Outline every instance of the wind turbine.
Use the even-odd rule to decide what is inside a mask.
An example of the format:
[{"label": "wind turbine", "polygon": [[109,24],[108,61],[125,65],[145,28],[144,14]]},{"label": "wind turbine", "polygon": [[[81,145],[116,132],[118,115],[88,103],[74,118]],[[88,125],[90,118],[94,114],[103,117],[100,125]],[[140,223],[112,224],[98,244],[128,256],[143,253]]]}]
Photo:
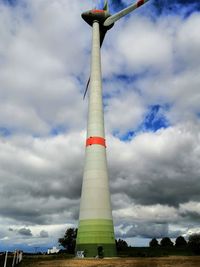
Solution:
[{"label": "wind turbine", "polygon": [[76,242],[76,251],[77,255],[82,255],[83,251],[86,257],[93,257],[97,255],[101,256],[110,257],[116,256],[116,251],[114,231],[111,207],[106,156],[106,144],[104,126],[103,106],[102,95],[102,85],[101,66],[100,49],[103,43],[107,31],[111,29],[116,21],[125,16],[145,3],[150,0],[139,0],[139,1],[113,15],[109,14],[108,1],[105,1],[103,10],[95,9],[83,12],[82,17],[92,28],[93,35],[92,40],[91,71],[84,95],[85,96],[90,84],[88,111],[87,135],[84,173],[83,178],[81,198],[78,231]]}]

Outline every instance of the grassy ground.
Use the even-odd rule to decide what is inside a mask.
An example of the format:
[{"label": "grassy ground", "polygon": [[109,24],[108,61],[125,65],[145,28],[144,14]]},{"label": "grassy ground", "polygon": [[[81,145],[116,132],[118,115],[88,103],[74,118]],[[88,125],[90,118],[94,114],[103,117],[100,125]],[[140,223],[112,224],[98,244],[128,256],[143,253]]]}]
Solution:
[{"label": "grassy ground", "polygon": [[22,267],[84,267],[141,267],[200,267],[200,256],[196,257],[190,256],[172,256],[168,257],[150,258],[126,258],[104,259],[68,259],[52,257],[44,256],[38,257],[25,257],[22,263],[17,266]]},{"label": "grassy ground", "polygon": [[129,247],[124,251],[118,252],[118,255],[121,257],[155,257],[174,256],[193,256],[193,253],[189,248],[185,247],[180,248],[172,247],[163,248],[161,247],[154,248],[146,247]]},{"label": "grassy ground", "polygon": [[[13,257],[9,256],[8,255],[7,262],[7,267],[11,267],[12,265]],[[5,255],[1,255],[3,256],[0,256],[0,267],[3,267],[4,265]]]}]

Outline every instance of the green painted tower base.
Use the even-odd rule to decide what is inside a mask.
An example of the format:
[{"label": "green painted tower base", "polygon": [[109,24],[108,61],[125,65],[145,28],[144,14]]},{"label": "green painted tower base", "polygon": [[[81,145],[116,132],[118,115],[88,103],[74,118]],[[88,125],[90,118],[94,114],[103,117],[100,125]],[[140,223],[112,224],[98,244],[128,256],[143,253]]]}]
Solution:
[{"label": "green painted tower base", "polygon": [[81,220],[79,223],[78,232],[76,242],[76,255],[78,251],[84,251],[84,256],[87,257],[96,257],[97,255],[100,257],[116,257],[116,247],[112,220],[94,219],[96,220]]}]

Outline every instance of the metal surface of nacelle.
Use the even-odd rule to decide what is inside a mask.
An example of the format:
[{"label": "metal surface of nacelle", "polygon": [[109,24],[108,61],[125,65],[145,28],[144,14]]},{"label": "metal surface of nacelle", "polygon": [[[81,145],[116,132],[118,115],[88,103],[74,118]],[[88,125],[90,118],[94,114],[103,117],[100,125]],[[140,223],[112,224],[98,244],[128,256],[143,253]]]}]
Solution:
[{"label": "metal surface of nacelle", "polygon": [[[94,10],[85,11],[87,12],[82,13],[82,15],[81,15],[83,19],[84,20],[91,26],[92,26],[94,21],[99,21],[97,22],[101,25],[99,26],[105,26],[103,25],[107,18],[111,16],[111,14],[106,10],[92,9]],[[106,27],[107,30],[111,28],[112,26],[113,28],[114,22],[113,24],[108,26],[109,27]]]}]

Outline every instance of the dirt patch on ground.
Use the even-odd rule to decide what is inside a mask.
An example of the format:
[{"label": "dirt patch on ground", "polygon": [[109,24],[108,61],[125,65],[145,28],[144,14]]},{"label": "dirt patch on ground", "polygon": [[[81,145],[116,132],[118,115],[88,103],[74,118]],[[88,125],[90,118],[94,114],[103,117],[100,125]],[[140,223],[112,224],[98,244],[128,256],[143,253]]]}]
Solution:
[{"label": "dirt patch on ground", "polygon": [[167,257],[165,258],[129,258],[107,259],[73,259],[65,260],[45,261],[41,261],[33,265],[35,266],[32,267],[103,267],[101,266],[108,267],[200,267],[200,257]]}]

